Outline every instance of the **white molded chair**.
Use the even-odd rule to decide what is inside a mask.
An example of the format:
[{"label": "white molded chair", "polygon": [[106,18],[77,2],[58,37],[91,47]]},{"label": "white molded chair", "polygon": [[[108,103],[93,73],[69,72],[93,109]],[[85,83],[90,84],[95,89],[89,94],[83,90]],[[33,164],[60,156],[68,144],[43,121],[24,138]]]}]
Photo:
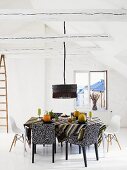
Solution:
[{"label": "white molded chair", "polygon": [[112,115],[111,121],[109,125],[106,129],[104,133],[105,136],[107,140],[107,153],[109,149],[109,144],[113,144],[112,143],[113,138],[117,143],[120,149],[121,149],[121,147],[117,138],[116,134],[119,132],[120,128],[120,116],[118,115],[114,115],[113,117]]},{"label": "white molded chair", "polygon": [[[10,153],[13,146],[14,145],[15,146],[17,141],[19,140],[20,141],[24,143],[24,131],[22,130],[18,127],[17,126],[15,121],[13,117],[10,116],[9,118],[10,120],[12,130],[15,134],[9,151]],[[24,144],[24,146],[25,146],[25,145]],[[25,149],[25,148],[24,147],[24,149]]]}]

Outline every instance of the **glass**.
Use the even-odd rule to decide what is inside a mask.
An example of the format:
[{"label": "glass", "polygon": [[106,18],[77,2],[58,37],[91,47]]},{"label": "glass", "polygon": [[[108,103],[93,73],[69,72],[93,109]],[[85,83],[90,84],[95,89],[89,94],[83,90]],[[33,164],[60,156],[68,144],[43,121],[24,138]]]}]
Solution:
[{"label": "glass", "polygon": [[38,116],[38,120],[41,120],[40,116],[41,114],[41,108],[38,108],[38,114],[37,112]]},{"label": "glass", "polygon": [[89,113],[89,118],[92,119],[93,114],[90,110]]},{"label": "glass", "polygon": [[89,104],[89,85],[88,87],[89,83],[89,76],[88,72],[77,72],[76,75],[77,92],[76,105],[79,106],[88,106]]}]

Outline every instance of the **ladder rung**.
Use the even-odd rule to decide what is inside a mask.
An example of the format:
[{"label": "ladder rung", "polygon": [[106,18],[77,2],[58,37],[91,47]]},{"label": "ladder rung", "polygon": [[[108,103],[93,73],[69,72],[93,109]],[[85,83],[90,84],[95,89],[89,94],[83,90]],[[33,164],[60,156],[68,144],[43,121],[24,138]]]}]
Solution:
[{"label": "ladder rung", "polygon": [[6,119],[6,117],[0,117],[0,119]]},{"label": "ladder rung", "polygon": [[2,65],[0,67],[4,67],[6,66]]},{"label": "ladder rung", "polygon": [[6,102],[0,102],[0,104],[6,104]]},{"label": "ladder rung", "polygon": [[6,89],[6,87],[0,87],[0,89]]},{"label": "ladder rung", "polygon": [[1,126],[8,126],[6,125],[0,125]]},{"label": "ladder rung", "polygon": [[6,74],[4,73],[0,73],[1,74]]},{"label": "ladder rung", "polygon": [[5,80],[0,80],[1,81],[7,81]]},{"label": "ladder rung", "polygon": [[5,95],[0,95],[1,96],[7,96]]},{"label": "ladder rung", "polygon": [[0,111],[6,111],[6,109],[1,109]]}]

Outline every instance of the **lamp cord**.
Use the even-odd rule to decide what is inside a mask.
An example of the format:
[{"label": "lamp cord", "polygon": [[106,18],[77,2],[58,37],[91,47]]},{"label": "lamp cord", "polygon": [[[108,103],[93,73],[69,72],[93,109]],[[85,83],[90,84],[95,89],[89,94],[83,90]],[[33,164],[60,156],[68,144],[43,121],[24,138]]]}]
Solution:
[{"label": "lamp cord", "polygon": [[[64,84],[66,84],[65,77],[65,70],[66,58],[66,46],[65,41],[63,42],[64,48]],[[64,23],[64,34],[66,34],[66,33],[65,20]]]}]

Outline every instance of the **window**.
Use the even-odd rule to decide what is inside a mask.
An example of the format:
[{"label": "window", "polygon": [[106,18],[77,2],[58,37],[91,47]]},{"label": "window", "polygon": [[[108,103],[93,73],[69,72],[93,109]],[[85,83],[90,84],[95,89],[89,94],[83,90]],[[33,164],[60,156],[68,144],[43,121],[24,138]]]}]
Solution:
[{"label": "window", "polygon": [[[86,72],[80,71],[76,71],[75,74],[75,78],[77,86],[77,93],[76,106],[79,107],[92,108],[93,110],[97,110],[98,109],[103,108],[107,109],[107,71],[92,71]],[[96,104],[95,108],[94,109],[94,105]],[[95,102],[95,98],[97,101]]]}]

